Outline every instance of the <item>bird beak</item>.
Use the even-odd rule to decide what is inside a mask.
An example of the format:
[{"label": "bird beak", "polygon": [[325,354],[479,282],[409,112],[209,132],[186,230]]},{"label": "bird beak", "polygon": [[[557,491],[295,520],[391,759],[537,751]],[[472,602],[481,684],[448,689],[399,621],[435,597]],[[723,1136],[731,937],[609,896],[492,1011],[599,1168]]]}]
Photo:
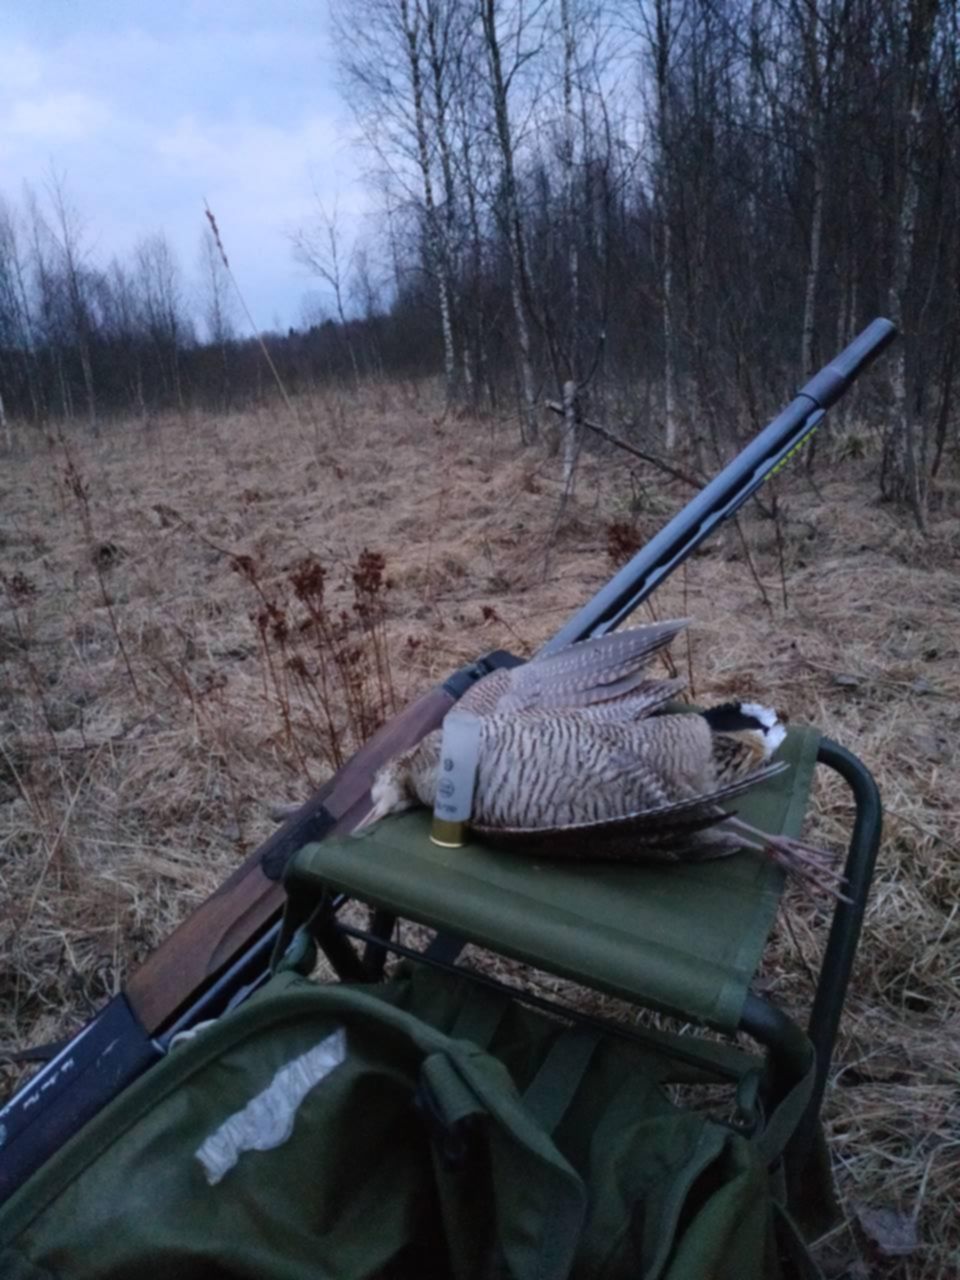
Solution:
[{"label": "bird beak", "polygon": [[379,805],[374,804],[353,828],[350,834],[354,836],[361,834],[381,819],[384,815]]}]

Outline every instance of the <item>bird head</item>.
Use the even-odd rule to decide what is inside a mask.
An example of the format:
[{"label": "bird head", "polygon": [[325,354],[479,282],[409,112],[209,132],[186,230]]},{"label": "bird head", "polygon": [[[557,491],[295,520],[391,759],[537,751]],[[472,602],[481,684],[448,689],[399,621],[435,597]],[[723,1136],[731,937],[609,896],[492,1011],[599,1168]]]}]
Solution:
[{"label": "bird head", "polygon": [[786,730],[773,709],[755,703],[732,701],[707,710],[703,714],[713,732],[728,735],[750,734],[761,747],[763,760],[769,759],[781,744],[786,736]]},{"label": "bird head", "polygon": [[357,834],[390,814],[404,811],[417,803],[417,799],[409,785],[409,766],[402,757],[389,762],[380,768],[375,775],[371,787],[371,808],[354,829],[353,834]]}]

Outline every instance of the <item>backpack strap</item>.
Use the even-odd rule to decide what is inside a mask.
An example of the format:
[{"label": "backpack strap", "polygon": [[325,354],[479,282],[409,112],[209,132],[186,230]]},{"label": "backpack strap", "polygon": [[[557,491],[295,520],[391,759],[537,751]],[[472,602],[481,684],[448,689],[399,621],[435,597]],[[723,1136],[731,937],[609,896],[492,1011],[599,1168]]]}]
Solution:
[{"label": "backpack strap", "polygon": [[[599,1030],[585,1025],[576,1025],[562,1030],[555,1040],[523,1095],[524,1104],[545,1132],[550,1135],[559,1124],[575,1096],[601,1037]],[[508,1000],[484,987],[469,986],[450,1033],[451,1038],[468,1040],[479,1048],[488,1049],[507,1008]],[[443,1108],[448,1117],[460,1109],[449,1105]],[[454,1117],[458,1121],[467,1112],[462,1112]]]},{"label": "backpack strap", "polygon": [[[469,1152],[469,1126],[473,1118],[487,1113],[485,1106],[462,1077],[450,1057],[444,1053],[432,1053],[423,1060],[414,1102],[426,1122],[436,1149],[445,1169],[462,1168]],[[506,1011],[508,1000],[487,988],[474,984],[464,984],[465,995],[449,1034],[451,1039],[467,1041],[480,1050],[488,1048]]]},{"label": "backpack strap", "polygon": [[752,1141],[769,1167],[779,1159],[805,1113],[813,1089],[815,1070],[815,1056],[811,1050],[808,1066],[804,1074],[792,1087],[772,1112],[762,1130]]},{"label": "backpack strap", "polygon": [[792,1265],[798,1280],[824,1280],[824,1275],[811,1253],[808,1245],[794,1220],[782,1205],[774,1200],[773,1208],[776,1238],[782,1254]]},{"label": "backpack strap", "polygon": [[576,1094],[586,1072],[595,1049],[601,1037],[597,1029],[580,1024],[561,1031],[523,1095],[524,1104],[547,1134],[552,1134],[561,1121]]},{"label": "backpack strap", "polygon": [[474,983],[465,983],[465,997],[458,1011],[450,1033],[450,1038],[468,1040],[478,1047],[485,1049],[489,1047],[508,1006],[509,1000],[485,986]]}]

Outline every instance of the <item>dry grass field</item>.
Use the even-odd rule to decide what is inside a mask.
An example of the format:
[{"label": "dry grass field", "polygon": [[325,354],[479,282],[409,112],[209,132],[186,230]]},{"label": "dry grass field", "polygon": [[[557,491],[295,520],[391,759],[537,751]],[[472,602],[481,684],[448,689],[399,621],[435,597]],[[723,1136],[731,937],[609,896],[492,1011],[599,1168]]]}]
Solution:
[{"label": "dry grass field", "polygon": [[[576,494],[559,517],[560,462],[545,449],[520,450],[511,424],[442,417],[428,387],[386,387],[300,402],[298,422],[281,410],[110,427],[101,437],[23,442],[0,466],[0,1043],[20,1045],[62,1034],[90,1015],[143,957],[271,830],[270,805],[302,799],[332,768],[373,711],[400,704],[473,656],[500,645],[529,653],[605,580],[631,528],[643,540],[686,500],[682,487],[614,452],[584,456]],[[864,1259],[855,1275],[930,1280],[960,1275],[960,835],[957,768],[960,737],[960,484],[940,482],[926,539],[875,498],[876,439],[864,431],[822,442],[815,489],[798,465],[782,477],[780,528],[753,508],[742,514],[743,541],[728,528],[653,597],[657,616],[694,615],[698,624],[673,655],[700,700],[740,695],[768,700],[793,720],[810,720],[861,755],[879,779],[887,810],[885,837],[825,1109],[843,1203]],[[827,916],[809,897],[789,893],[766,982],[769,993],[791,1011],[805,1007]],[[808,834],[838,846],[852,813],[843,787],[820,785]],[[887,1209],[916,1244],[899,1258],[860,1225],[865,1210]]]}]

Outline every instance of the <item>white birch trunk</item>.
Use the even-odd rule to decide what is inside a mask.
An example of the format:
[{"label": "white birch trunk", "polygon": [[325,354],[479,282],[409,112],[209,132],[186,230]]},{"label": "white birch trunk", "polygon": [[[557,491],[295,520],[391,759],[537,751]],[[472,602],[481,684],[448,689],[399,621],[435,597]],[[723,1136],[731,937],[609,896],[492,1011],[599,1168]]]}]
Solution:
[{"label": "white birch trunk", "polygon": [[580,375],[579,342],[579,313],[580,299],[576,209],[575,155],[576,124],[573,101],[573,77],[576,46],[570,15],[570,0],[561,0],[561,21],[564,39],[564,62],[563,85],[564,107],[564,152],[563,157],[564,189],[569,287],[570,376],[576,383]]},{"label": "white birch trunk", "polygon": [[678,430],[675,399],[676,376],[675,361],[673,242],[671,224],[670,180],[671,148],[671,127],[668,78],[670,45],[671,0],[656,0],[656,59],[658,148],[660,161],[661,202],[663,213],[662,249],[662,323],[664,347],[664,437],[666,450],[671,453],[678,444]]},{"label": "white birch trunk", "polygon": [[665,447],[669,453],[677,447],[678,437],[675,398],[675,370],[673,314],[673,272],[671,227],[668,214],[664,221],[663,236],[663,328],[664,350],[664,407]]},{"label": "white birch trunk", "polygon": [[[479,288],[484,265],[483,244],[478,216],[476,187],[472,162],[470,142],[466,121],[462,119],[461,136],[461,159],[467,203],[468,220],[470,229],[470,263],[471,283]],[[476,346],[476,371],[481,387],[485,388],[491,406],[494,400],[493,388],[490,380],[482,302],[477,308],[478,313],[469,319],[465,318],[464,328],[472,327]],[[469,343],[465,340],[464,359],[469,362]]]},{"label": "white birch trunk", "polygon": [[816,305],[821,254],[824,195],[824,171],[822,150],[818,139],[814,162],[813,199],[809,248],[806,277],[801,349],[801,373],[805,380],[814,374],[814,346]]},{"label": "white birch trunk", "polygon": [[[848,216],[848,229],[845,237],[846,255],[844,286],[841,293],[841,303],[839,311],[835,346],[838,351],[847,346],[855,337],[859,307],[859,295],[856,275],[855,238],[852,216]],[[841,428],[845,428],[856,415],[858,404],[857,381],[836,405],[837,421]]]},{"label": "white birch trunk", "polygon": [[406,40],[414,108],[419,167],[423,184],[427,237],[432,269],[436,277],[443,343],[446,398],[448,405],[452,402],[455,390],[455,356],[450,294],[446,272],[431,178],[423,101],[423,86],[420,65],[419,32],[419,14],[411,21],[409,0],[401,0],[400,8]]},{"label": "white birch trunk", "polygon": [[[437,23],[440,0],[427,0],[427,27],[437,138],[444,192],[444,218],[437,234],[441,236],[439,268],[448,302],[451,331],[451,361],[456,338],[453,322],[456,268],[456,255],[455,251],[457,211],[456,192],[444,92],[444,76],[443,55],[437,40]],[[461,357],[464,389],[469,399],[473,399],[473,375],[464,324],[460,323]]]},{"label": "white birch trunk", "polygon": [[507,99],[507,91],[502,71],[500,49],[496,32],[495,0],[483,0],[482,17],[491,81],[496,125],[501,155],[505,212],[511,269],[511,297],[515,321],[523,405],[523,439],[527,444],[538,438],[535,386],[530,351],[530,339],[522,286],[524,263],[523,245]]},{"label": "white birch trunk", "polygon": [[809,15],[809,27],[806,32],[810,90],[808,104],[813,141],[813,185],[810,234],[805,285],[805,293],[801,340],[801,376],[804,380],[813,375],[815,323],[821,252],[825,178],[825,135],[826,122],[823,118],[824,77],[820,49],[820,13],[815,0]]},{"label": "white birch trunk", "polygon": [[12,433],[11,427],[5,411],[2,393],[0,393],[0,429],[2,429],[5,443],[5,449],[7,453],[12,453],[13,446]]},{"label": "white birch trunk", "polygon": [[[894,261],[889,298],[889,317],[898,328],[902,328],[905,298],[912,269],[919,194],[917,174],[921,133],[923,97],[926,89],[934,23],[937,7],[936,0],[911,0],[908,24],[908,45],[911,55],[903,71],[910,79],[903,138],[901,196],[898,212]],[[885,488],[889,497],[909,507],[922,530],[925,526],[926,480],[926,441],[918,442],[915,415],[908,401],[907,343],[901,340],[896,346],[892,379],[893,401],[893,435],[888,441]]]},{"label": "white birch trunk", "polygon": [[564,493],[569,496],[573,491],[573,482],[578,454],[578,417],[576,403],[576,385],[571,379],[563,385],[563,441],[562,452]]}]

